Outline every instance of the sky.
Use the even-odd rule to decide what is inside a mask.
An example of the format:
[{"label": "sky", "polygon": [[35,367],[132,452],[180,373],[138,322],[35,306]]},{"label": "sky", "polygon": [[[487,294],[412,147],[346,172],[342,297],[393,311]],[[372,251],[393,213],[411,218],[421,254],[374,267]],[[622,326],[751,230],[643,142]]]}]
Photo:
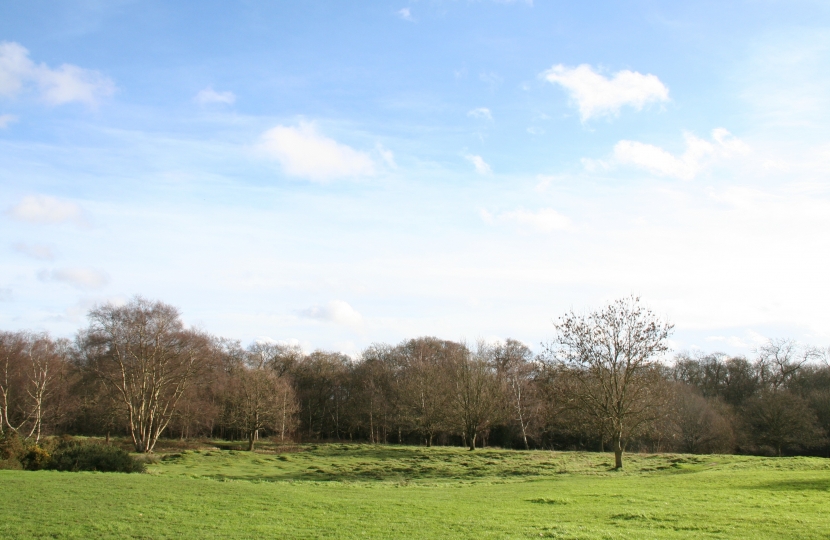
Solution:
[{"label": "sky", "polygon": [[179,307],[186,325],[247,343],[271,340],[355,354],[373,342],[395,343],[425,334],[460,341],[520,339],[537,351],[554,336],[556,319],[567,312],[587,313],[630,294],[675,326],[672,348],[748,355],[769,338],[789,338],[820,346],[830,344],[830,3],[817,1],[475,1],[271,2],[259,1],[0,0],[0,329],[44,331],[67,338],[86,325],[90,308],[139,295]]}]

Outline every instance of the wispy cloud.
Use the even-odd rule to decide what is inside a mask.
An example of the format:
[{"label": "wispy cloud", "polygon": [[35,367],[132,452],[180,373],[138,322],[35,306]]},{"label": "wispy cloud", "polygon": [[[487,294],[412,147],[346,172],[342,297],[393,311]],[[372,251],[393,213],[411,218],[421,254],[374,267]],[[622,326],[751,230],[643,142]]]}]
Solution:
[{"label": "wispy cloud", "polygon": [[402,19],[407,21],[414,22],[415,20],[412,15],[411,12],[410,8],[406,7],[408,8],[403,8],[397,11],[397,13],[398,17]]},{"label": "wispy cloud", "polygon": [[104,272],[97,270],[85,268],[60,268],[62,269],[43,270],[38,273],[38,277],[41,281],[65,283],[79,289],[89,290],[102,288],[109,282],[109,278]]},{"label": "wispy cloud", "polygon": [[492,213],[486,210],[481,210],[481,216],[484,221],[488,223],[510,223],[534,230],[540,232],[548,233],[559,231],[568,230],[571,226],[571,222],[569,218],[550,208],[543,208],[536,211],[532,211],[521,208],[517,210],[497,213]]},{"label": "wispy cloud", "polygon": [[583,121],[607,115],[617,115],[623,106],[628,105],[640,110],[647,104],[653,102],[664,102],[669,100],[669,90],[655,75],[649,74],[645,75],[627,70],[620,71],[608,78],[595,71],[590,65],[583,64],[573,69],[560,64],[540,74],[544,79],[553,84],[558,84],[564,87],[578,107]]},{"label": "wispy cloud", "polygon": [[51,105],[58,105],[73,102],[81,102],[91,106],[96,105],[100,100],[113,94],[116,86],[111,80],[97,71],[86,69],[70,64],[63,64],[57,68],[50,68],[44,64],[35,64],[29,57],[29,51],[20,44],[13,42],[0,42],[0,96],[13,97],[17,95],[30,85],[36,86],[41,100]]},{"label": "wispy cloud", "polygon": [[342,178],[368,176],[375,174],[375,164],[367,153],[361,152],[318,133],[313,124],[304,122],[296,127],[280,125],[264,133],[262,137],[262,148],[269,155],[279,161],[284,171],[289,175],[317,181],[325,181]]},{"label": "wispy cloud", "polygon": [[362,315],[346,302],[339,300],[332,300],[324,306],[317,305],[297,312],[301,317],[355,327],[360,327],[363,323],[363,319]]},{"label": "wispy cloud", "polygon": [[715,160],[749,153],[750,149],[744,142],[730,134],[726,129],[719,128],[712,131],[712,142],[702,139],[689,133],[685,134],[686,150],[682,155],[676,156],[657,146],[634,141],[624,140],[617,143],[614,148],[613,159],[616,163],[645,169],[655,175],[677,178],[683,180],[692,180]]},{"label": "wispy cloud", "polygon": [[0,115],[0,129],[6,128],[10,124],[18,120],[17,116],[9,114]]},{"label": "wispy cloud", "polygon": [[481,156],[477,155],[466,155],[465,158],[474,165],[476,172],[482,175],[487,175],[492,174],[492,170],[490,166],[485,161]]},{"label": "wispy cloud", "polygon": [[53,249],[50,246],[38,244],[13,243],[13,249],[17,252],[38,260],[53,260],[55,256]]},{"label": "wispy cloud", "polygon": [[468,117],[487,120],[493,120],[491,112],[488,108],[484,107],[480,107],[470,110],[467,114]]},{"label": "wispy cloud", "polygon": [[499,85],[503,82],[503,78],[494,72],[483,72],[479,74],[479,79],[490,86],[491,90],[495,89]]},{"label": "wispy cloud", "polygon": [[201,105],[205,105],[217,103],[232,105],[236,99],[235,93],[229,91],[219,92],[215,91],[212,87],[208,86],[208,87],[198,92],[194,98],[195,102]]},{"label": "wispy cloud", "polygon": [[18,204],[7,210],[6,214],[15,219],[26,222],[42,224],[54,224],[68,222],[73,222],[81,226],[86,224],[81,207],[73,202],[42,195],[25,196]]}]

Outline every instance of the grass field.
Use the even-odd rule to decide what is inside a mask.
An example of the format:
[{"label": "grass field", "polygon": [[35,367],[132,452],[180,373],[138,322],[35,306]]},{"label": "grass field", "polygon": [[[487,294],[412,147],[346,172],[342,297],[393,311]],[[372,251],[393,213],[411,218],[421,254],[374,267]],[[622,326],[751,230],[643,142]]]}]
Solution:
[{"label": "grass field", "polygon": [[559,538],[830,538],[830,460],[818,458],[763,458],[739,456],[628,455],[624,472],[610,471],[612,456],[592,453],[526,452],[487,449],[470,452],[462,449],[328,444],[249,452],[208,448],[164,454],[158,462],[149,466],[149,474],[79,473],[0,471],[0,538]]}]

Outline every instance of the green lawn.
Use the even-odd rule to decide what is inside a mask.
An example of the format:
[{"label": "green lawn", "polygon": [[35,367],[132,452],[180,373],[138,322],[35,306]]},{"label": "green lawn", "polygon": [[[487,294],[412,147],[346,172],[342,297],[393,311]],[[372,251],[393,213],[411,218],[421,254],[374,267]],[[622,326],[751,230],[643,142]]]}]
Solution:
[{"label": "green lawn", "polygon": [[530,452],[333,444],[301,447],[283,454],[206,449],[166,455],[145,474],[125,474],[0,471],[0,538],[390,538],[490,537],[499,538],[830,538],[830,460],[815,458],[759,458],[736,456],[627,455],[625,472],[609,471],[612,456],[588,453]]}]

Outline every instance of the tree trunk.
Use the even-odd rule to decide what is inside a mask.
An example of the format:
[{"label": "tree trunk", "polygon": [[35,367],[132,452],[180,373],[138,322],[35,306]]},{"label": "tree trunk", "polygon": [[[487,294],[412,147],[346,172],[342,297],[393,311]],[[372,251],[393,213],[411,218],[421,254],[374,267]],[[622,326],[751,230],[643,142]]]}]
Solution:
[{"label": "tree trunk", "polygon": [[256,433],[252,430],[249,434],[248,441],[248,451],[253,451],[254,449],[255,440],[254,433]]},{"label": "tree trunk", "polygon": [[470,451],[474,451],[476,447],[476,433],[474,432],[468,437],[469,443],[469,449]]},{"label": "tree trunk", "polygon": [[623,466],[622,461],[623,448],[621,443],[622,435],[620,432],[617,432],[614,437],[614,444],[615,466],[615,470],[622,470]]}]

